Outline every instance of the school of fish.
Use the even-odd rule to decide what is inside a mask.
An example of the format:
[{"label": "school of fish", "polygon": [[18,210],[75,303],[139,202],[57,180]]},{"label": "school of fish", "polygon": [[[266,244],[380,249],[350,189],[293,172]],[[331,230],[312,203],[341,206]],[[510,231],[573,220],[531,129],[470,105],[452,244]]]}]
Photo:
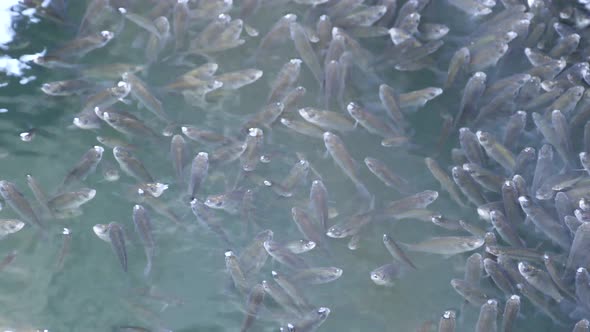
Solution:
[{"label": "school of fish", "polygon": [[[24,178],[5,178],[0,172],[0,238],[19,232],[37,232],[39,241],[63,240],[56,267],[61,270],[68,264],[68,249],[78,233],[91,232],[114,253],[99,264],[119,264],[123,273],[143,276],[151,298],[150,281],[159,268],[159,228],[172,228],[179,236],[216,238],[220,246],[211,249],[226,270],[228,303],[239,306],[243,323],[227,330],[296,332],[321,331],[331,312],[329,303],[311,303],[308,294],[328,283],[335,283],[353,267],[329,264],[341,243],[354,251],[369,243],[382,243],[383,265],[363,272],[375,287],[396,288],[399,280],[422,267],[415,260],[423,254],[465,261],[461,274],[447,283],[458,295],[447,311],[427,316],[415,331],[526,331],[527,321],[541,315],[549,325],[547,331],[590,331],[590,99],[590,0],[89,0],[74,19],[65,0],[23,1],[22,6],[36,9],[38,17],[74,29],[71,40],[48,43],[46,52],[31,62],[63,79],[38,85],[49,98],[66,98],[78,106],[63,113],[72,137],[96,137],[96,145],[68,153],[79,155],[78,162],[56,175],[60,183],[52,189],[29,174]],[[98,181],[105,182],[130,209],[126,220],[110,217],[108,206],[100,223],[85,221],[84,208],[105,192],[95,189]],[[420,241],[403,239],[391,226],[407,219],[428,225]],[[112,331],[172,331],[160,326],[116,326]],[[41,127],[19,134],[25,143],[43,139]],[[470,310],[480,311],[475,327],[463,323],[462,314]],[[282,220],[266,220],[261,211],[268,208],[281,209]],[[10,251],[0,263],[0,273],[18,258],[18,251]],[[423,172],[422,180],[406,176],[404,162]],[[141,246],[145,257],[129,254],[129,239]],[[438,209],[437,200],[450,201],[455,210]],[[266,95],[251,92],[254,85],[265,86]],[[274,22],[269,27],[259,24],[261,16]],[[130,47],[144,58],[125,56]],[[241,61],[228,61],[227,56],[238,54]],[[167,174],[154,170],[167,163]],[[142,271],[132,261],[146,261]],[[360,146],[357,141],[372,142],[372,147]],[[429,86],[416,86],[428,76]]]}]

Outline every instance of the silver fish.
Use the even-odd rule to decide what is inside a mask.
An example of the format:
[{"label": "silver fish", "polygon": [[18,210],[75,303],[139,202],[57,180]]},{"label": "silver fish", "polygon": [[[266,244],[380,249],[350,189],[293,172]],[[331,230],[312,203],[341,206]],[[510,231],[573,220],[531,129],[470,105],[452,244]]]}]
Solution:
[{"label": "silver fish", "polygon": [[289,23],[289,30],[291,39],[294,43],[296,49],[304,63],[306,64],[314,76],[317,81],[322,85],[324,75],[319,60],[308,39],[305,31],[303,27],[298,23],[293,21]]},{"label": "silver fish", "polygon": [[549,296],[559,302],[563,301],[563,297],[554,283],[548,273],[536,267],[529,263],[525,262],[519,262],[518,267],[520,274],[524,277],[527,282],[541,292]]},{"label": "silver fish", "polygon": [[416,244],[402,244],[410,250],[445,255],[452,255],[466,252],[474,250],[480,247],[484,244],[484,240],[482,238],[471,236],[448,236],[444,237],[435,237],[428,239]]},{"label": "silver fish", "polygon": [[0,219],[0,238],[3,238],[8,235],[13,234],[21,230],[25,225],[25,223],[17,219]]},{"label": "silver fish", "polygon": [[497,332],[498,303],[496,299],[491,299],[484,303],[481,307],[479,317],[475,327],[475,332]]},{"label": "silver fish", "polygon": [[110,222],[107,227],[107,234],[112,247],[124,271],[127,272],[128,263],[127,262],[127,253],[125,241],[125,235],[123,229],[121,225],[115,222]]},{"label": "silver fish", "polygon": [[501,331],[506,332],[512,332],[514,323],[520,311],[520,297],[517,295],[511,295],[506,302],[504,310],[502,317],[501,327]]},{"label": "silver fish", "polygon": [[45,226],[38,217],[27,200],[20,191],[16,188],[15,184],[5,180],[0,180],[0,195],[4,200],[20,217],[22,219],[27,222],[32,223],[43,228]]},{"label": "silver fish", "polygon": [[250,329],[252,325],[257,317],[258,313],[261,309],[265,294],[263,286],[261,284],[257,284],[252,287],[248,296],[246,306],[246,317],[243,322],[240,331],[245,332]]},{"label": "silver fish", "polygon": [[309,107],[308,107],[297,110],[302,118],[311,123],[326,130],[349,131],[354,130],[354,122],[340,113],[324,110],[317,109]]},{"label": "silver fish", "polygon": [[131,87],[130,94],[142,104],[145,107],[159,118],[166,122],[170,122],[169,118],[165,111],[161,101],[155,97],[144,82],[131,72],[125,72],[122,76],[123,81],[128,83]]},{"label": "silver fish", "polygon": [[190,177],[188,185],[188,193],[191,199],[195,197],[199,190],[203,182],[206,178],[208,173],[209,164],[208,153],[204,152],[199,152],[194,158],[192,162],[191,167]]},{"label": "silver fish", "polygon": [[83,188],[76,191],[62,193],[57,195],[53,197],[47,202],[48,206],[52,211],[56,211],[76,209],[82,205],[88,202],[94,198],[96,194],[96,190],[88,188]]},{"label": "silver fish", "polygon": [[456,327],[456,312],[452,310],[448,310],[444,312],[439,321],[438,328],[438,332],[454,332]]},{"label": "silver fish", "polygon": [[407,265],[414,269],[418,269],[407,256],[400,247],[390,235],[384,233],[383,238],[383,242],[386,248],[395,260],[402,262]]},{"label": "silver fish", "polygon": [[304,297],[303,292],[282,274],[277,272],[273,270],[271,274],[274,280],[291,298],[297,307],[303,310],[310,307],[308,300]]},{"label": "silver fish", "polygon": [[332,282],[340,278],[343,274],[343,270],[339,268],[335,267],[316,267],[299,271],[293,275],[293,281],[311,284],[322,284]]},{"label": "silver fish", "polygon": [[271,256],[275,259],[280,263],[295,270],[300,269],[304,269],[309,267],[306,261],[302,258],[296,255],[285,249],[276,242],[271,240],[268,240],[263,243],[264,247],[270,256]]},{"label": "silver fish", "polygon": [[328,192],[325,186],[321,180],[314,180],[311,185],[309,201],[310,210],[316,219],[320,227],[323,231],[327,231],[328,212]]},{"label": "silver fish", "polygon": [[101,160],[104,150],[104,148],[100,146],[94,146],[85,153],[72,169],[69,170],[60,188],[64,189],[76,182],[85,180],[87,176],[95,172],[97,166]]},{"label": "silver fish", "polygon": [[244,295],[248,293],[248,283],[246,279],[240,266],[238,258],[233,251],[230,250],[225,252],[225,262],[226,268],[232,279],[234,285],[237,290]]},{"label": "silver fish", "polygon": [[385,163],[375,158],[370,157],[366,157],[364,161],[369,170],[386,185],[395,189],[400,192],[404,193],[409,191],[409,187],[410,185],[405,179],[391,171]]},{"label": "silver fish", "polygon": [[141,205],[135,205],[133,208],[133,213],[132,215],[136,233],[138,234],[143,244],[147,260],[146,266],[144,270],[144,276],[148,276],[152,268],[152,264],[155,253],[156,246],[155,242],[153,238],[153,228],[152,224],[151,219],[146,209]]},{"label": "silver fish", "polygon": [[379,267],[370,272],[370,276],[371,280],[376,284],[380,286],[392,287],[397,279],[399,279],[403,273],[403,268],[399,266],[396,262],[392,263],[389,263]]},{"label": "silver fish", "polygon": [[123,171],[128,175],[136,179],[137,181],[147,183],[151,183],[155,182],[153,178],[149,173],[141,161],[129,150],[118,146],[113,149],[113,154],[116,160]]}]

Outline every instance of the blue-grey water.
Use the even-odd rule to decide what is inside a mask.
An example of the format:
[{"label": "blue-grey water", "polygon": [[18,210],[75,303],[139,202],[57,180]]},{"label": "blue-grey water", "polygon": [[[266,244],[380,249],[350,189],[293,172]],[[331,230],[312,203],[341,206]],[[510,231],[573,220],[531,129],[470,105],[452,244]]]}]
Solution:
[{"label": "blue-grey water", "polygon": [[[16,250],[16,259],[0,272],[0,325],[1,331],[108,331],[117,326],[141,326],[152,331],[238,331],[244,318],[244,297],[237,296],[225,267],[224,252],[230,248],[239,254],[256,233],[246,229],[239,215],[212,211],[233,242],[232,248],[196,221],[186,201],[180,198],[187,189],[176,182],[169,149],[170,136],[158,142],[133,142],[138,145],[137,154],[157,180],[171,186],[158,200],[178,214],[185,228],[151,211],[157,248],[151,276],[144,278],[145,255],[131,218],[133,205],[128,189],[136,182],[122,172],[119,182],[105,181],[103,173],[110,167],[118,168],[111,149],[106,147],[99,169],[80,185],[96,189],[96,197],[82,207],[83,214],[70,219],[48,219],[49,231],[44,235],[31,225],[0,240],[0,258]],[[57,23],[33,9],[26,9],[15,1],[3,0],[0,4],[0,178],[15,183],[30,202],[35,202],[24,177],[32,174],[48,193],[55,192],[69,169],[97,142],[96,135],[123,137],[103,123],[101,129],[81,130],[71,124],[84,103],[84,96],[52,97],[39,90],[43,83],[78,77],[76,70],[50,69],[36,65],[30,60],[74,38],[88,1],[68,1],[63,23]],[[302,254],[313,266],[336,266],[343,269],[343,277],[329,284],[304,286],[303,292],[315,306],[330,307],[331,313],[319,331],[412,331],[430,320],[435,326],[444,310],[458,310],[458,331],[472,331],[480,309],[463,305],[463,299],[450,287],[449,280],[463,277],[466,254],[447,257],[441,255],[407,252],[419,269],[407,271],[392,287],[376,286],[368,276],[371,270],[392,260],[380,238],[387,232],[402,242],[413,243],[432,236],[456,234],[415,218],[370,225],[362,231],[358,250],[348,250],[347,239],[328,239],[329,255],[316,250]],[[141,76],[161,100],[167,113],[179,124],[192,124],[244,139],[239,127],[248,117],[264,107],[271,82],[284,62],[299,56],[288,38],[261,59],[252,58],[260,39],[282,15],[292,12],[305,17],[307,7],[291,3],[276,5],[267,2],[245,22],[261,32],[257,38],[244,35],[245,45],[213,55],[221,73],[256,67],[264,72],[260,79],[202,108],[187,104],[180,95],[167,94],[158,89],[189,69],[162,60],[174,53],[169,50]],[[405,196],[385,186],[364,167],[363,160],[367,156],[379,158],[411,183],[415,191],[440,188],[425,166],[424,157],[437,154],[442,165],[449,166],[451,148],[458,145],[456,135],[438,148],[441,113],[453,112],[460,99],[461,88],[455,87],[409,116],[417,149],[383,148],[378,137],[358,128],[341,136],[360,166],[362,179],[376,199],[377,205]],[[359,201],[352,183],[327,155],[322,140],[301,136],[277,124],[264,129],[266,153],[272,158],[269,164],[260,164],[254,174],[278,182],[298,159],[296,153],[302,153],[321,176],[328,189],[330,206],[339,213],[329,224],[340,222],[357,211]],[[353,72],[356,82],[346,100],[378,105],[378,85],[384,82],[403,92],[443,84],[448,60],[477,22],[442,1],[434,0],[422,13],[422,21],[449,25],[451,31],[444,47],[437,53],[433,70],[406,72],[386,68],[374,73]],[[302,238],[291,218],[292,206],[307,206],[309,187],[317,175],[311,174],[291,198],[281,198],[265,186],[257,186],[255,194],[256,222],[260,229],[273,229],[275,240],[284,242]],[[147,33],[128,21],[122,32],[107,45],[74,62],[87,66],[119,62],[143,65]],[[93,234],[93,225],[119,222],[126,230],[129,271],[125,274],[110,246]],[[222,192],[234,184],[240,166],[235,162],[211,167],[199,197]],[[517,319],[515,331],[557,331],[561,329],[523,300],[524,316]],[[308,90],[298,107],[321,106],[318,83],[304,64],[297,84]],[[454,218],[478,219],[474,208],[461,209],[442,191],[431,209]],[[166,125],[134,102],[116,106],[133,113],[159,134]],[[263,310],[251,331],[278,331],[281,321]],[[283,268],[269,259],[255,281],[271,280],[271,270]],[[380,51],[387,36],[362,41],[371,52]],[[130,1],[137,13],[147,14],[155,1]],[[188,140],[191,160],[199,151],[211,152],[211,147]],[[0,218],[18,217],[7,205],[3,206]],[[29,142],[22,141],[19,134],[33,129],[35,137]],[[72,232],[68,247],[64,253],[64,227]],[[504,75],[521,63],[501,63]],[[102,80],[103,87],[112,86],[117,80]],[[204,63],[204,58],[194,57],[194,66]],[[244,186],[254,187],[254,181],[245,180]]]}]

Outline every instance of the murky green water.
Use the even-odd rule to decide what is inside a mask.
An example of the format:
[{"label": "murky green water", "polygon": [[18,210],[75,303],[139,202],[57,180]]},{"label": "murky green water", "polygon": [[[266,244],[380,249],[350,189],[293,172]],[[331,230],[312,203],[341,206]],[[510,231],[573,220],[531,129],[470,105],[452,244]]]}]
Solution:
[{"label": "murky green water", "polygon": [[[135,182],[123,173],[118,182],[106,182],[102,176],[106,166],[117,165],[108,147],[97,171],[84,182],[84,186],[97,189],[96,198],[82,207],[85,214],[71,219],[50,221],[49,236],[43,237],[31,226],[0,241],[0,257],[17,249],[16,259],[0,273],[0,329],[24,331],[42,327],[51,331],[109,331],[113,326],[132,325],[153,329],[166,328],[176,331],[238,331],[244,316],[242,306],[245,300],[232,293],[224,261],[224,251],[232,249],[239,253],[254,235],[245,231],[239,216],[213,211],[235,244],[230,249],[210,231],[198,225],[187,204],[179,199],[186,189],[176,184],[169,149],[169,138],[163,138],[161,143],[139,143],[138,155],[155,178],[171,185],[160,200],[176,211],[188,228],[180,228],[169,220],[153,213],[157,251],[151,276],[147,279],[142,276],[145,258],[141,242],[134,232],[131,214],[134,203],[126,196],[126,188]],[[85,101],[80,97],[49,97],[40,92],[41,83],[77,77],[76,71],[43,69],[20,57],[55,48],[75,35],[86,1],[71,1],[67,13],[71,26],[56,24],[44,19],[33,21],[17,9],[4,9],[3,25],[10,17],[15,34],[11,41],[6,40],[0,69],[6,67],[0,78],[0,178],[14,182],[30,201],[34,199],[27,187],[25,175],[32,174],[48,193],[52,193],[68,171],[90,147],[97,145],[96,135],[121,136],[104,124],[99,130],[82,130],[72,126],[72,120]],[[313,305],[329,307],[332,312],[320,331],[412,331],[427,320],[437,322],[443,310],[460,308],[462,300],[449,285],[449,279],[463,276],[464,254],[448,258],[427,254],[409,253],[419,270],[408,272],[390,288],[377,286],[369,279],[369,271],[391,260],[380,239],[386,231],[402,242],[415,242],[430,236],[453,234],[416,219],[372,225],[363,231],[359,250],[348,250],[346,240],[329,239],[330,257],[314,251],[302,255],[314,266],[337,266],[344,270],[343,277],[332,283],[307,287],[303,290]],[[158,93],[168,114],[180,124],[192,124],[243,137],[237,130],[246,117],[264,107],[270,83],[284,62],[298,55],[288,40],[257,65],[247,64],[261,37],[245,37],[246,44],[215,57],[221,73],[251,67],[261,69],[265,73],[260,80],[203,109],[187,105],[180,96]],[[342,136],[352,155],[361,163],[366,156],[378,157],[411,182],[417,190],[438,189],[438,185],[427,171],[422,158],[435,152],[440,128],[440,114],[458,103],[459,90],[454,89],[410,116],[420,149],[412,152],[381,147],[379,138],[360,130]],[[352,184],[325,154],[322,140],[300,136],[275,123],[270,131],[265,129],[266,149],[272,160],[269,164],[261,164],[255,173],[271,180],[280,180],[297,160],[296,152],[302,153],[322,176],[330,194],[330,203],[340,214],[332,224],[355,212],[357,198]],[[271,228],[278,241],[301,239],[289,210],[294,206],[306,206],[311,181],[307,180],[290,199],[280,198],[265,186],[256,189],[256,221],[262,229]],[[429,72],[404,73],[391,70],[378,73],[377,77],[355,72],[357,83],[347,99],[378,103],[378,85],[385,82],[403,91],[442,85],[442,74]],[[132,47],[134,40],[147,35],[128,21],[124,31],[107,46],[82,59],[81,63],[94,64],[121,62],[143,64],[144,49]],[[109,245],[96,237],[92,231],[93,225],[113,221],[123,224],[127,232],[129,273],[123,272]],[[239,166],[235,163],[212,167],[200,195],[221,193],[235,181]],[[469,29],[456,21],[463,15],[436,0],[423,15],[423,20],[448,24],[456,36]],[[264,34],[281,15],[292,11],[303,16],[302,6],[282,5],[262,9],[247,22]],[[143,79],[154,87],[162,86],[188,69],[155,63]],[[363,165],[361,175],[379,203],[403,197],[380,182]],[[476,218],[474,209],[460,211],[447,195],[442,193],[432,209],[454,217]],[[302,65],[302,75],[298,83],[309,91],[299,106],[317,105],[319,88],[308,69]],[[144,109],[137,112],[136,106],[118,103],[117,107],[136,114],[158,133],[166,126]],[[460,313],[461,331],[471,331],[480,309],[469,307]],[[280,324],[269,315],[261,314],[252,331],[277,331]],[[64,241],[61,231],[65,226],[72,231],[71,241],[62,266],[58,265]],[[257,280],[271,279],[270,271],[281,267],[268,261]],[[32,142],[22,142],[18,134],[31,128],[37,129]],[[191,158],[199,151],[211,151],[210,147],[190,142]],[[443,149],[441,160],[449,158],[450,147],[457,144],[454,136]],[[0,218],[16,217],[6,205],[0,213]],[[525,331],[524,325],[537,318],[531,315],[517,323]],[[440,63],[447,63],[451,54],[443,48]],[[377,51],[383,44],[369,40],[367,46]],[[452,38],[448,43],[448,51],[455,48]],[[254,187],[254,183],[246,181],[245,186]],[[8,69],[18,65],[19,71]]]}]

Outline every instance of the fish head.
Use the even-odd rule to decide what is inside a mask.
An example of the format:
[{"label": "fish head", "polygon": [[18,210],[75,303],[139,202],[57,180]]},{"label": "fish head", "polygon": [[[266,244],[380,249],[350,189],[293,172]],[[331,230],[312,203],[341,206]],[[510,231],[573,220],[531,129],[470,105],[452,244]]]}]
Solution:
[{"label": "fish head", "polygon": [[108,226],[105,224],[97,224],[93,226],[93,231],[98,238],[106,242],[110,242],[110,240],[108,236]]},{"label": "fish head", "polygon": [[97,128],[97,126],[92,117],[88,114],[80,114],[80,116],[74,118],[73,120],[73,124],[77,127],[81,129],[93,129]]},{"label": "fish head", "polygon": [[303,249],[306,251],[309,251],[315,248],[317,245],[314,241],[308,240],[299,240]]},{"label": "fish head", "polygon": [[227,199],[226,195],[222,194],[217,194],[219,195],[209,195],[204,202],[205,205],[210,208],[217,209],[222,209],[225,207]]},{"label": "fish head", "polygon": [[528,276],[532,276],[535,272],[535,268],[530,264],[526,262],[523,261],[518,263],[518,269],[521,274],[522,275],[526,277]]},{"label": "fish head", "polygon": [[364,118],[364,114],[361,110],[360,105],[354,102],[350,102],[346,107],[349,114],[354,118]]},{"label": "fish head", "polygon": [[154,197],[159,197],[170,187],[166,184],[165,184],[157,182],[155,183],[148,183],[144,184],[143,188],[147,191]]},{"label": "fish head", "polygon": [[385,281],[385,276],[383,272],[381,271],[373,271],[370,273],[370,277],[373,282],[378,285],[382,286],[390,284],[390,281],[386,280]]},{"label": "fish head", "polygon": [[10,219],[12,220],[6,220],[0,224],[1,230],[2,233],[7,234],[12,234],[17,232],[21,230],[25,225],[25,223],[19,220],[15,219]]},{"label": "fish head", "polygon": [[119,160],[122,159],[126,159],[131,157],[132,156],[130,151],[123,147],[119,146],[115,146],[113,149],[113,154],[115,158]]},{"label": "fish head", "polygon": [[325,320],[331,312],[329,308],[325,307],[319,307],[316,312],[317,316],[323,320]]},{"label": "fish head", "polygon": [[327,236],[333,238],[344,238],[343,233],[341,229],[338,227],[334,226],[330,228],[329,228],[327,232],[326,233]]},{"label": "fish head", "polygon": [[104,172],[104,179],[109,182],[114,182],[119,180],[120,179],[120,175],[118,170],[114,168],[110,169],[109,169]]},{"label": "fish head", "polygon": [[303,117],[306,120],[312,120],[317,117],[317,112],[315,112],[312,108],[306,107],[307,108],[302,108],[298,110],[298,112],[302,118]]},{"label": "fish head", "polygon": [[80,191],[82,197],[86,200],[91,200],[95,197],[96,193],[96,190],[94,189],[85,189]]},{"label": "fish head", "polygon": [[518,199],[519,202],[522,208],[528,208],[532,206],[533,205],[532,201],[529,197],[525,196],[520,196]]},{"label": "fish head", "polygon": [[114,38],[114,34],[113,32],[106,30],[104,30],[100,32],[100,36],[101,36],[103,42],[107,42]]},{"label": "fish head", "polygon": [[122,99],[128,95],[131,90],[131,84],[128,83],[124,81],[119,81],[115,87],[109,88],[109,91],[112,96],[118,99]]},{"label": "fish head", "polygon": [[170,30],[170,24],[168,19],[164,16],[160,16],[160,17],[155,18],[153,22],[157,29],[160,34],[167,34]]}]

